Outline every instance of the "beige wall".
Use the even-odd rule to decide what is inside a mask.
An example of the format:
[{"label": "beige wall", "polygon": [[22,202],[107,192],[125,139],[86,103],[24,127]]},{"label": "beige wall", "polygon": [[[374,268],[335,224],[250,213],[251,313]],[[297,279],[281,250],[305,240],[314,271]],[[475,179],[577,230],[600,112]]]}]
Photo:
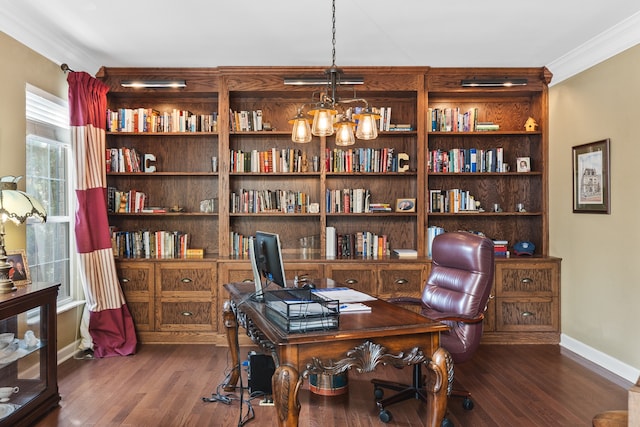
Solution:
[{"label": "beige wall", "polygon": [[[562,333],[635,369],[640,369],[640,335],[638,308],[640,301],[640,281],[636,268],[640,268],[640,180],[638,176],[640,155],[640,49],[639,45],[550,88],[550,254],[563,258],[562,267]],[[572,214],[572,146],[605,139],[611,139],[611,215]]]},{"label": "beige wall", "polygon": [[[66,100],[68,88],[65,75],[58,65],[29,49],[4,33],[0,32],[0,101],[0,176],[11,175],[25,175],[25,141],[26,131],[25,108],[25,88],[28,83]],[[61,349],[75,341],[80,307],[58,316],[58,348]],[[10,223],[7,227],[6,249],[17,249],[25,247],[25,226],[15,226]],[[25,190],[24,178],[19,184],[19,189]]]}]

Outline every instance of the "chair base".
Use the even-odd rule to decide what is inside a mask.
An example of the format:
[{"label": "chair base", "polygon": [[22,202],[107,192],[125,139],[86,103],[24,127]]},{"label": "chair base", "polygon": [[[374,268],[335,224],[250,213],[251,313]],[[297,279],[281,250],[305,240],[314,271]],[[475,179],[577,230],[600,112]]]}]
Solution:
[{"label": "chair base", "polygon": [[[396,382],[378,379],[372,379],[371,382],[374,386],[374,395],[376,399],[376,404],[380,412],[379,415],[380,420],[386,423],[391,420],[391,414],[385,407],[409,399],[417,399],[427,403],[427,394],[425,389],[421,372],[421,364],[416,364],[413,368],[413,383],[409,385]],[[457,397],[463,399],[463,409],[468,410],[473,409],[474,405],[469,392],[464,390],[452,390],[449,397]],[[383,398],[384,393],[382,389],[388,389],[398,392],[388,397]],[[442,425],[450,425],[449,421],[445,419]]]}]

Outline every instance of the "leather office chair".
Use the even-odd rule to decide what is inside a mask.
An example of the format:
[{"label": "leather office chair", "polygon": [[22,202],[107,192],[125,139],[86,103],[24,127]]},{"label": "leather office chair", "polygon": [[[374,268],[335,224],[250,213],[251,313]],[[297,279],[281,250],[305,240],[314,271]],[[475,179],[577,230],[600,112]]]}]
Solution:
[{"label": "leather office chair", "polygon": [[[493,242],[488,238],[466,232],[449,232],[436,236],[432,245],[432,268],[422,294],[421,298],[400,297],[391,299],[390,302],[406,305],[419,305],[421,314],[432,319],[441,321],[449,325],[450,329],[440,334],[440,345],[450,353],[455,365],[470,359],[478,347],[482,336],[484,314],[490,294],[494,276],[494,251]],[[380,421],[387,422],[391,420],[391,415],[385,406],[414,397],[426,401],[420,364],[415,364],[413,375],[413,384],[409,385],[375,379],[371,381],[375,387],[374,392],[380,412]],[[454,390],[450,394],[464,398],[463,407],[469,410],[473,408],[473,403],[468,392]],[[383,400],[383,388],[400,392]],[[445,419],[442,425],[450,425],[449,421]]]}]

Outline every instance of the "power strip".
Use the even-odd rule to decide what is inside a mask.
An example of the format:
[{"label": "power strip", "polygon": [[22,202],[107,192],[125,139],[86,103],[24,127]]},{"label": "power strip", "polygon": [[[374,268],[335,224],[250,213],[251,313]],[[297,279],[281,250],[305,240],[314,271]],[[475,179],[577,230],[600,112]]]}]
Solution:
[{"label": "power strip", "polygon": [[274,406],[274,404],[273,399],[268,399],[270,400],[264,399],[259,402],[259,406]]}]

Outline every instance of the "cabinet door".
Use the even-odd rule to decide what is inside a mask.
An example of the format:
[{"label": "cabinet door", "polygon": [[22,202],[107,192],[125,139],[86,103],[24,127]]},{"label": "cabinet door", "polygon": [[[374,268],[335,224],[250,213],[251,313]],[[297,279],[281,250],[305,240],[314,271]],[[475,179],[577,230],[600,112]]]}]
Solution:
[{"label": "cabinet door", "polygon": [[368,265],[347,263],[331,263],[325,265],[325,273],[326,277],[332,279],[338,283],[338,286],[346,286],[366,293],[372,295],[377,296],[377,279],[375,263]]},{"label": "cabinet door", "polygon": [[158,265],[158,271],[156,283],[157,295],[156,319],[158,331],[217,331],[217,312],[216,303],[217,297],[216,266],[215,262],[166,262]]},{"label": "cabinet door", "polygon": [[496,268],[496,291],[498,297],[519,297],[544,296],[548,297],[557,296],[559,291],[559,264],[555,262],[518,262],[514,263],[497,263]]},{"label": "cabinet door", "polygon": [[496,331],[557,331],[559,327],[559,312],[558,299],[550,298],[496,298]]},{"label": "cabinet door", "polygon": [[559,262],[532,260],[528,261],[496,263],[496,331],[559,331]]},{"label": "cabinet door", "polygon": [[152,331],[154,328],[154,264],[150,262],[117,262],[116,266],[119,282],[124,293],[126,302],[133,319],[137,331]]}]

